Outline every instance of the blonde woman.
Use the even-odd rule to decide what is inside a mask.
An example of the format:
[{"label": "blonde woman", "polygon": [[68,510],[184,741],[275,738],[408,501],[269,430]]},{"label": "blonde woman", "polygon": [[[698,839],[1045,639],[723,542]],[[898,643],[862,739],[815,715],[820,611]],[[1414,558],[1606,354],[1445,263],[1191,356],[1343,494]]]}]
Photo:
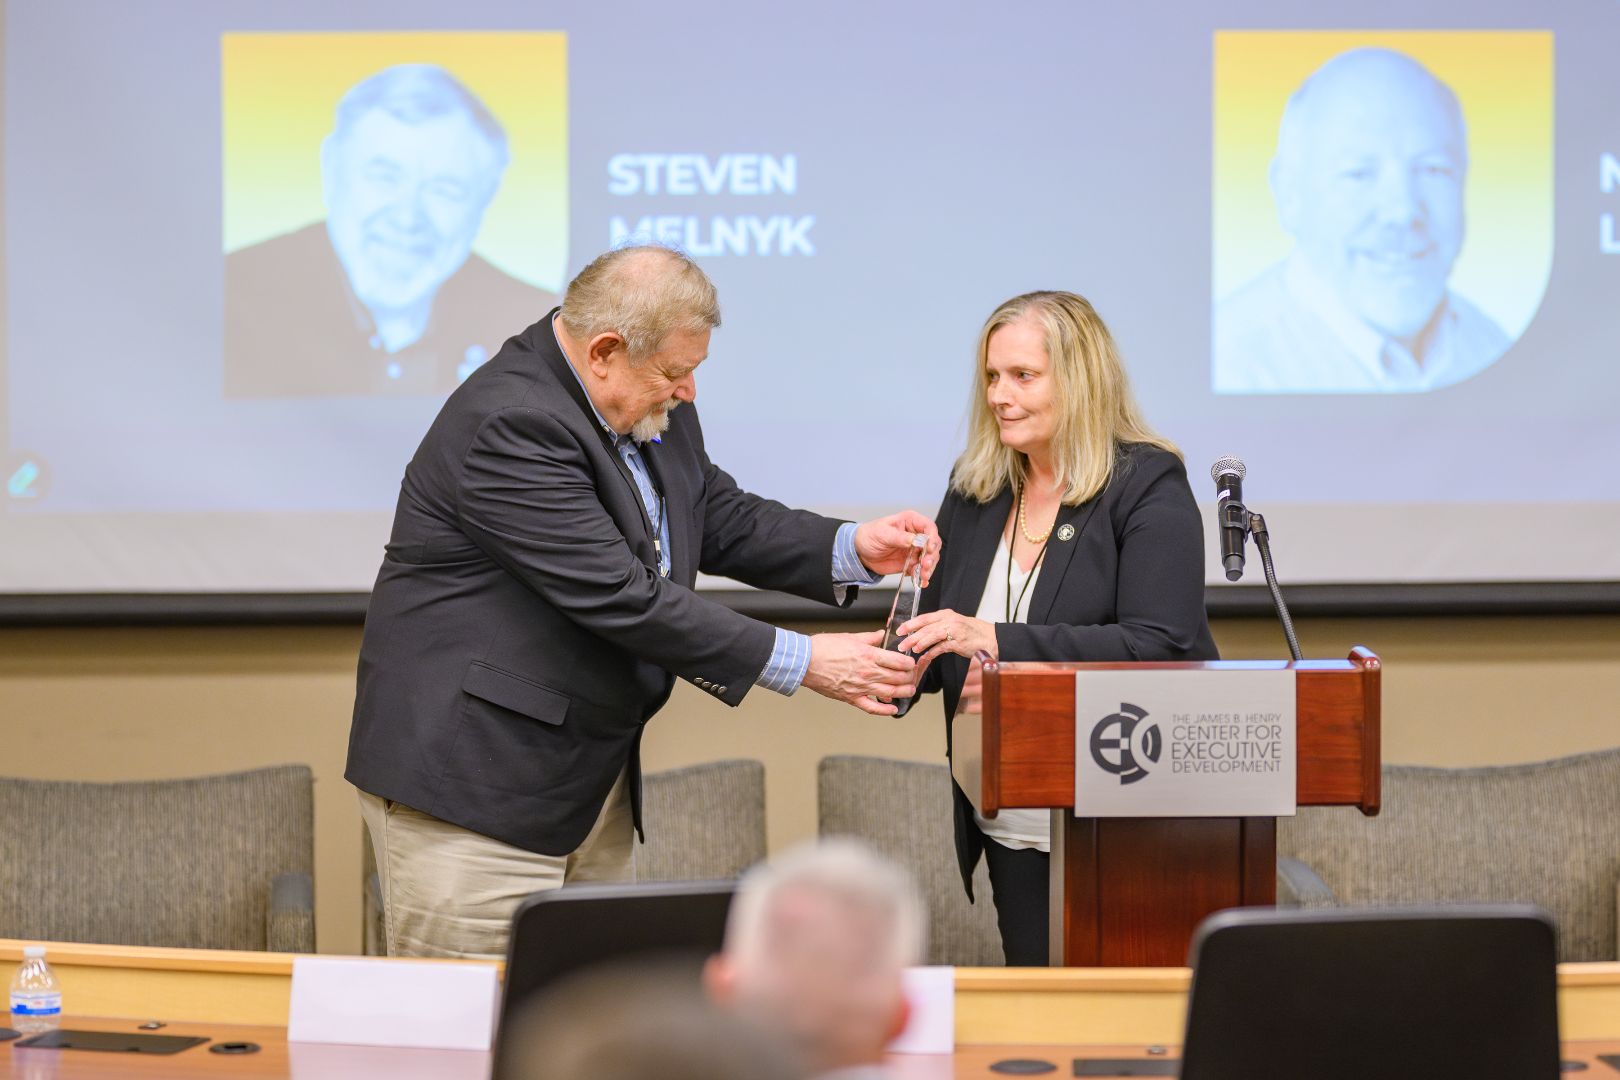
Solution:
[{"label": "blonde woman", "polygon": [[[1178,450],[1146,425],[1135,402],[1111,334],[1088,301],[1076,294],[1055,291],[1024,294],[999,305],[979,334],[968,446],[957,461],[937,520],[944,548],[918,616],[902,627],[901,650],[915,653],[925,671],[918,692],[943,691],[947,720],[956,708],[970,658],[979,649],[1000,660],[1091,661],[1209,660],[1218,658],[1204,607],[1203,528]],[[962,791],[955,790],[956,840],[966,889],[982,852],[986,859],[1008,965],[1047,964],[1047,869],[1050,841],[1047,811],[1005,810],[992,820],[978,816]]]}]

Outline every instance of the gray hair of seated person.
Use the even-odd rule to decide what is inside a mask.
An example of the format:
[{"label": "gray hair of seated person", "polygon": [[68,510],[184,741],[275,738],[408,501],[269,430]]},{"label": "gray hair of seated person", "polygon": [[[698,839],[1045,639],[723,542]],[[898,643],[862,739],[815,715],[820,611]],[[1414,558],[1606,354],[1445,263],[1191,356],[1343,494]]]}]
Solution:
[{"label": "gray hair of seated person", "polygon": [[783,1033],[813,1067],[828,1068],[869,1060],[880,1054],[904,1001],[901,982],[903,968],[921,961],[926,933],[924,905],[908,872],[854,840],[836,839],[793,849],[744,875],[729,913],[724,954],[734,972],[737,1006]]},{"label": "gray hair of seated person", "polygon": [[624,341],[629,358],[634,364],[659,351],[670,333],[681,330],[697,333],[720,326],[721,318],[717,290],[703,270],[686,254],[661,245],[643,244],[619,247],[596,257],[568,284],[559,316],[568,333],[585,342],[604,332],[617,333]]}]

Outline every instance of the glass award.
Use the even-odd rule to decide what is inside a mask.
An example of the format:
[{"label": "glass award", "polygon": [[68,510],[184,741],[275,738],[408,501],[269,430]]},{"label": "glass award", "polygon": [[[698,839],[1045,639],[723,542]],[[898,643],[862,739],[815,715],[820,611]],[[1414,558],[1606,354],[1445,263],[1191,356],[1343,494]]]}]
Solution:
[{"label": "glass award", "polygon": [[[913,538],[913,547],[907,558],[887,621],[882,646],[886,650],[898,651],[899,644],[903,637],[899,632],[899,627],[917,615],[921,603],[922,556],[927,540],[920,533]],[[908,711],[913,698],[893,699],[897,709],[896,716],[903,716]]]}]

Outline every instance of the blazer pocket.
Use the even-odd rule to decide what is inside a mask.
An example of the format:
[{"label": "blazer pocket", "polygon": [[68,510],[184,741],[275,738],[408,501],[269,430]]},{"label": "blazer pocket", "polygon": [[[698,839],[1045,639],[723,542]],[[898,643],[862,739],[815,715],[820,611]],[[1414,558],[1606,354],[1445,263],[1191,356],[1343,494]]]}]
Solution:
[{"label": "blazer pocket", "polygon": [[568,696],[479,661],[472,661],[461,687],[465,693],[547,724],[558,725],[563,723],[570,704]]}]

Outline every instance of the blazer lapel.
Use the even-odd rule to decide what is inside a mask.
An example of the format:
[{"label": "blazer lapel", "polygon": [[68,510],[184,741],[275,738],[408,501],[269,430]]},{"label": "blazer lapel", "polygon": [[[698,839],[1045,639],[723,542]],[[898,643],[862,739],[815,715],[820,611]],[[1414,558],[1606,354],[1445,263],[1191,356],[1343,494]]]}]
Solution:
[{"label": "blazer lapel", "polygon": [[1077,507],[1061,506],[1048,541],[1042,567],[1029,606],[1027,617],[1028,623],[1044,623],[1048,621],[1062,582],[1085,530],[1090,522],[1101,499],[1100,495]]},{"label": "blazer lapel", "polygon": [[[555,308],[543,319],[528,329],[530,347],[538,354],[553,380],[574,402],[598,436],[605,450],[627,486],[631,498],[638,511],[643,533],[648,539],[650,548],[653,537],[651,524],[637,486],[628,466],[596,419],[596,414],[579,379],[563,352],[552,325],[552,319],[559,309]],[[657,568],[654,554],[653,569]],[[641,447],[644,455],[647,447]]]},{"label": "blazer lapel", "polygon": [[1006,519],[1012,504],[1012,492],[1006,489],[989,503],[975,506],[977,517],[966,537],[966,551],[960,561],[961,570],[942,588],[940,606],[972,617],[977,611]]}]

